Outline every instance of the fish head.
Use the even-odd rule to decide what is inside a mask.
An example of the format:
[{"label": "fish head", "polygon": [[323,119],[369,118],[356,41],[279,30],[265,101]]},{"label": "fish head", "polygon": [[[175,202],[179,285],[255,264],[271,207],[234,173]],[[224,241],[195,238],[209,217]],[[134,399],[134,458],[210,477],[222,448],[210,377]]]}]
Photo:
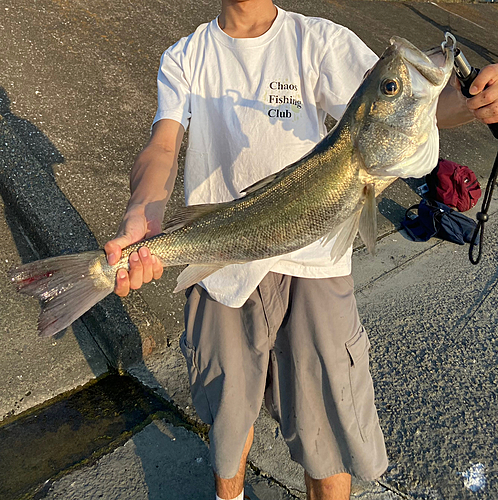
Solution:
[{"label": "fish head", "polygon": [[390,44],[374,67],[368,72],[352,101],[350,118],[353,143],[361,156],[365,170],[371,175],[381,176],[417,177],[428,173],[436,166],[438,155],[438,135],[436,123],[436,108],[439,95],[448,82],[453,66],[453,48],[444,48],[423,52],[403,38],[393,37]]}]

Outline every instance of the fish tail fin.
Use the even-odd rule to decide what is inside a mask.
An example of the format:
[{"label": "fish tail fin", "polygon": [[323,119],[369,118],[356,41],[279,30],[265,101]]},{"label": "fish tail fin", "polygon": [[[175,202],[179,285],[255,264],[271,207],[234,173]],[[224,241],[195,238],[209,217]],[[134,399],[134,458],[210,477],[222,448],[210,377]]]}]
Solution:
[{"label": "fish tail fin", "polygon": [[104,251],[98,250],[49,258],[25,264],[10,270],[10,279],[19,292],[37,298],[41,301],[41,311],[38,321],[38,332],[40,336],[48,337],[53,335],[67,327],[99,301],[114,290],[114,280],[109,278],[102,270],[102,266],[107,264]]}]

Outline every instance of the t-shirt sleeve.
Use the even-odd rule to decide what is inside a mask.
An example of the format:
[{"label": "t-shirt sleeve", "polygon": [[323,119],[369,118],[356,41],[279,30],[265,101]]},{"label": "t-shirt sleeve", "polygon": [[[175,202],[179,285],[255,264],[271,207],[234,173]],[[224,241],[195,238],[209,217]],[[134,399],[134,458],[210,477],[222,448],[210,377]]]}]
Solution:
[{"label": "t-shirt sleeve", "polygon": [[191,114],[190,109],[190,86],[185,69],[185,43],[186,39],[182,39],[163,53],[161,60],[157,78],[158,98],[158,106],[156,114],[153,121],[153,124],[162,119],[172,119],[182,124],[186,131]]},{"label": "t-shirt sleeve", "polygon": [[341,117],[350,99],[361,83],[365,74],[378,60],[377,56],[360,38],[347,28],[343,28],[327,41],[321,60],[318,63],[318,78],[315,97],[318,106],[337,120]]}]

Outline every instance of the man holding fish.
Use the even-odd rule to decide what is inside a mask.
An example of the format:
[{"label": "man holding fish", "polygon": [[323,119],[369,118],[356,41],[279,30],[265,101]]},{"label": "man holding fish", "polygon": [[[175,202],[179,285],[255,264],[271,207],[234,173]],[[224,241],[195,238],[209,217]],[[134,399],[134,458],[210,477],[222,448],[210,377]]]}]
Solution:
[{"label": "man holding fish", "polygon": [[[351,244],[358,227],[367,244],[376,238],[368,224],[375,215],[374,196],[397,176],[421,176],[431,170],[437,157],[438,135],[431,116],[408,160],[401,154],[374,180],[369,180],[361,194],[365,208],[319,241],[283,255],[195,271],[183,284],[200,283],[187,289],[186,330],[180,342],[188,365],[194,405],[200,417],[211,426],[210,443],[218,499],[242,499],[246,458],[253,440],[253,424],[258,415],[263,397],[271,414],[278,420],[293,459],[304,465],[308,499],[349,499],[352,474],[368,481],[379,477],[387,468],[387,457],[373,399],[373,386],[368,370],[368,338],[358,319],[351,275]],[[187,205],[213,204],[237,199],[266,184],[258,182],[300,159],[326,135],[324,120],[327,112],[338,120],[367,72],[379,59],[350,31],[327,20],[305,17],[276,8],[271,0],[222,0],[221,15],[164,52],[158,76],[158,108],[149,142],[137,158],[131,173],[131,197],[116,238],[104,245],[110,265],[119,261],[123,247],[161,233],[164,211],[176,178],[178,153],[185,130],[190,126],[184,181]],[[471,87],[472,99],[465,99],[456,86],[447,85],[439,96],[437,127],[448,128],[477,119],[487,124],[498,122],[498,64],[484,67]],[[130,270],[119,269],[114,292],[121,296],[162,275],[162,262],[145,246],[130,254]],[[375,106],[391,106],[408,85],[416,86],[412,74],[389,76],[381,80],[382,99]],[[449,76],[427,85],[430,71],[446,72],[445,67],[424,69],[429,63],[415,61],[413,49],[396,40],[395,47],[424,76],[416,85],[445,86]],[[376,154],[360,143],[358,147],[363,158]],[[363,120],[364,106],[356,106],[354,120]],[[433,113],[439,88],[427,109]],[[274,218],[271,206],[262,217]],[[255,235],[248,226],[247,239]]]}]

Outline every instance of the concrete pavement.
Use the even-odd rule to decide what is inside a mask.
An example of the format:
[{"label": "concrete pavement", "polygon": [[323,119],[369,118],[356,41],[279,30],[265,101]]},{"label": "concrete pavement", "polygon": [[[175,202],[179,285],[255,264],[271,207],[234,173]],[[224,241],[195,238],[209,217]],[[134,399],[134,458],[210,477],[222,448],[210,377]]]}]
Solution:
[{"label": "concrete pavement", "polygon": [[[182,297],[171,294],[178,270],[168,270],[164,279],[120,301],[113,296],[56,339],[40,340],[35,335],[37,303],[11,293],[4,277],[10,264],[46,255],[95,247],[113,236],[127,200],[127,176],[134,155],[144,145],[155,109],[155,77],[160,55],[166,47],[216,15],[218,6],[209,2],[156,2],[133,6],[125,1],[74,3],[4,0],[0,9],[0,134],[0,189],[4,202],[0,267],[2,302],[0,309],[0,376],[0,418],[15,415],[106,372],[108,364],[126,369],[181,409],[186,418],[196,418],[189,398],[184,362],[176,343],[182,328]],[[374,259],[356,251],[354,269],[360,313],[372,340],[372,368],[380,415],[392,464],[382,483],[408,498],[471,498],[474,494],[463,480],[482,470],[487,482],[479,497],[496,499],[496,420],[495,259],[493,253],[496,229],[492,221],[485,262],[477,269],[466,263],[465,249],[446,243],[409,243],[396,231],[405,208],[417,201],[416,181],[397,181],[379,200],[380,254]],[[497,5],[310,1],[285,0],[276,3],[286,9],[330,18],[353,29],[378,53],[393,33],[404,36],[420,47],[437,45],[448,28],[457,36],[468,59],[477,67],[498,60]],[[200,450],[183,458],[168,443],[175,430],[157,421],[90,469],[82,469],[53,485],[50,495],[94,498],[140,498],[148,492],[149,498],[182,498],[179,492],[166,497],[167,484],[150,472],[157,464],[162,476],[174,475],[173,463],[203,465],[188,476],[207,499],[213,493],[204,450],[195,434],[181,434],[182,451]],[[275,424],[263,410],[251,458],[254,468],[275,481],[258,483],[251,498],[283,498],[303,492],[302,470],[292,462]],[[469,165],[484,183],[498,146],[484,126],[475,124],[442,133],[441,156]],[[394,495],[378,485],[355,484],[356,495],[388,498]],[[181,205],[181,173],[170,210]],[[135,444],[158,439],[165,447],[154,448]],[[161,461],[154,450],[168,449],[167,456],[179,459]],[[133,480],[135,473],[146,478],[142,491]]]}]

